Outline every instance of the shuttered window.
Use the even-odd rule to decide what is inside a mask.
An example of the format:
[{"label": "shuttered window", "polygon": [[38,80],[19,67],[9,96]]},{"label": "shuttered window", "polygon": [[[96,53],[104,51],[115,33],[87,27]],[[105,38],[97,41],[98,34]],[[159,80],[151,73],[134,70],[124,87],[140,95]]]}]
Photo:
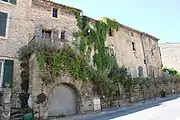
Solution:
[{"label": "shuttered window", "polygon": [[13,69],[14,61],[12,60],[5,60],[4,64],[4,68],[3,81],[3,87],[8,87],[6,86],[12,87],[13,75]]},{"label": "shuttered window", "polygon": [[16,4],[17,0],[10,0],[8,1],[12,4]]},{"label": "shuttered window", "polygon": [[0,0],[1,1],[8,2],[12,4],[16,4],[17,0]]},{"label": "shuttered window", "polygon": [[53,40],[57,41],[59,37],[59,31],[57,30],[53,30]]},{"label": "shuttered window", "polygon": [[4,36],[6,36],[6,32],[7,20],[7,13],[0,12],[0,36],[6,37]]}]

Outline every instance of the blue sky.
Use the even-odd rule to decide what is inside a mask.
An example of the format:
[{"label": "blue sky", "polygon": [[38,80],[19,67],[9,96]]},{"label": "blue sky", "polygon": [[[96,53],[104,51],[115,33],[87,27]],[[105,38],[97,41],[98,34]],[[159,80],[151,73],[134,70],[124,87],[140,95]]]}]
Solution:
[{"label": "blue sky", "polygon": [[83,10],[84,14],[90,17],[98,19],[102,17],[105,17],[114,18],[120,22],[122,24],[127,25],[138,30],[146,32],[150,34],[159,38],[161,43],[168,42],[180,42],[180,36],[179,38],[180,32],[180,0],[57,0],[59,3],[75,7]]}]

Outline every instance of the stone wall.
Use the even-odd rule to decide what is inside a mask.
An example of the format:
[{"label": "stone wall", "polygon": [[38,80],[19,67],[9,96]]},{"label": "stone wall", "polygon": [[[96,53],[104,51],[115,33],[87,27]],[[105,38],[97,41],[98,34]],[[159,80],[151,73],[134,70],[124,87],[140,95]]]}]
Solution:
[{"label": "stone wall", "polygon": [[[113,44],[117,61],[120,66],[124,65],[125,67],[129,68],[129,70],[131,73],[133,77],[138,77],[138,68],[140,65],[143,69],[144,76],[148,76],[146,75],[146,71],[144,63],[144,59],[142,45],[140,37],[140,36],[141,35],[136,32],[131,31],[127,29],[120,27],[118,31],[114,31],[114,35],[113,37],[109,37],[108,42],[112,44]],[[133,41],[135,45],[135,50],[133,50],[132,43]],[[132,34],[134,35],[131,35]]]},{"label": "stone wall", "polygon": [[151,74],[153,74],[151,70],[151,66],[153,69],[154,73],[154,77],[158,77],[162,76],[162,63],[161,54],[160,47],[158,43],[158,40],[156,39],[150,38],[146,36],[142,39],[144,40],[145,54],[147,57],[147,62],[146,60],[148,69],[148,73],[151,77]]},{"label": "stone wall", "polygon": [[101,100],[102,109],[106,109],[112,107],[119,107],[128,106],[136,102],[144,101],[149,100],[155,100],[157,98],[161,97],[161,90],[165,89],[164,90],[166,91],[166,95],[180,94],[180,82],[175,83],[169,82],[163,83],[162,81],[158,80],[157,82],[157,80],[151,83],[149,87],[145,87],[142,89],[139,85],[135,86],[131,95],[131,97],[128,92],[125,92],[125,88],[121,87],[121,95],[114,96],[112,100],[111,104],[110,106],[110,101],[107,99],[106,98],[102,99]]},{"label": "stone wall", "polygon": [[[149,76],[148,73],[151,66],[154,70],[155,76],[153,77],[160,77],[162,74],[162,63],[160,51],[157,38],[151,37],[151,36],[146,34],[143,38],[143,33],[126,27],[120,27],[118,31],[113,31],[113,36],[109,36],[108,38],[107,45],[112,44],[115,51],[115,54],[119,65],[121,66],[123,65],[127,67],[131,73],[133,77],[139,77],[138,72],[139,74],[138,67],[142,67],[143,69],[143,75],[144,77]],[[146,66],[144,61],[147,57],[147,69],[146,71]],[[133,46],[132,43],[134,43],[135,50],[133,50]],[[153,56],[151,50],[151,49],[153,49]],[[143,48],[144,46],[144,50]]]}]

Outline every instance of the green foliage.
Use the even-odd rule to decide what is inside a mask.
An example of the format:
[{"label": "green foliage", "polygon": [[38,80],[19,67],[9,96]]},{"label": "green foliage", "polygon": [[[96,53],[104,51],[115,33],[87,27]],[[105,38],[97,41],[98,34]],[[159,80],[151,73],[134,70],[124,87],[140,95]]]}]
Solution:
[{"label": "green foliage", "polygon": [[41,93],[37,95],[37,99],[36,103],[39,104],[43,104],[47,98],[47,96],[43,93]]},{"label": "green foliage", "polygon": [[[75,79],[78,79],[87,80],[90,75],[91,68],[90,67],[88,63],[88,61],[84,55],[76,53],[70,46],[66,46],[60,50],[53,53],[48,53],[46,50],[46,57],[45,55],[44,57],[45,53],[38,52],[38,62],[42,71],[43,72],[46,68],[46,66],[50,66],[49,69],[50,74],[51,72],[52,78],[54,78],[58,76],[62,73],[67,72],[71,74]],[[46,62],[48,58],[51,58],[50,64]]]},{"label": "green foliage", "polygon": [[[119,67],[117,63],[116,58],[110,51],[110,48],[106,47],[105,42],[107,38],[107,35],[110,29],[118,30],[120,24],[116,20],[112,20],[108,18],[104,18],[100,21],[92,20],[85,16],[81,16],[79,11],[72,9],[72,11],[75,15],[77,20],[77,25],[79,28],[75,35],[79,43],[75,45],[76,47],[76,51],[70,46],[66,46],[59,50],[53,48],[46,45],[33,45],[34,49],[26,47],[29,50],[28,55],[33,53],[32,51],[36,52],[37,58],[41,72],[44,74],[50,73],[52,79],[66,72],[70,73],[75,79],[86,80],[91,80],[96,88],[98,88],[101,93],[107,96],[109,96],[117,91],[119,83],[125,85],[125,81],[128,77],[127,73],[127,69]],[[90,66],[90,54],[93,48],[95,52],[93,58],[93,67]],[[47,76],[42,79],[44,83],[50,82],[50,79],[46,80]]]},{"label": "green foliage", "polygon": [[66,115],[62,113],[62,114],[57,115],[56,118],[61,118],[66,117]]},{"label": "green foliage", "polygon": [[[79,34],[80,40],[80,45],[79,50],[80,48],[81,53],[87,56],[90,56],[91,50],[94,49],[95,53],[93,57],[93,61],[94,67],[96,69],[92,69],[91,76],[91,80],[93,83],[96,90],[98,89],[100,93],[105,94],[103,95],[110,96],[117,91],[118,87],[118,84],[122,82],[122,80],[127,74],[126,75],[127,71],[125,68],[124,70],[120,68],[117,64],[115,56],[111,53],[109,52],[109,48],[105,46],[105,42],[107,38],[107,34],[108,34],[110,28],[113,29],[117,30],[121,26],[120,25],[117,21],[109,19],[110,18],[103,18],[102,20],[98,21],[90,22],[89,18],[85,17],[87,16],[82,16],[81,22],[81,26],[79,26],[80,30],[81,30]],[[124,72],[125,74],[122,73]]]},{"label": "green foliage", "polygon": [[28,103],[29,93],[21,93],[20,95],[19,93],[20,105],[21,103],[21,108],[27,108],[28,107]]},{"label": "green foliage", "polygon": [[45,69],[45,61],[46,57],[44,53],[40,52],[37,54],[37,60],[39,64],[40,71],[43,72]]},{"label": "green foliage", "polygon": [[20,65],[22,69],[20,76],[21,76],[21,82],[20,86],[21,86],[22,93],[19,94],[20,104],[21,102],[21,108],[29,107],[28,106],[28,101],[29,95],[28,91],[29,87],[29,61],[28,59],[30,58],[30,54],[28,52],[28,55],[23,54],[25,58],[21,58],[22,60],[21,64]]},{"label": "green foliage", "polygon": [[165,73],[166,71],[172,76],[179,74],[178,73],[175,69],[171,68],[169,68],[165,67],[163,70]]}]

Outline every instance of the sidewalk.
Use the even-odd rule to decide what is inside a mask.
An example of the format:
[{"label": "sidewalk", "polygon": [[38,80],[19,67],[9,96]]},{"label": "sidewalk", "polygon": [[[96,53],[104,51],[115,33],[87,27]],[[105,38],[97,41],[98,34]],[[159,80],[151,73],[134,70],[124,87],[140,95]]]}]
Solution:
[{"label": "sidewalk", "polygon": [[150,100],[142,101],[134,103],[131,104],[131,107],[123,107],[107,109],[99,113],[96,113],[94,112],[80,115],[68,117],[55,119],[53,120],[96,120],[104,118],[109,118],[109,119],[114,117],[116,116],[120,116],[135,112],[145,109],[160,105],[160,103],[175,99],[179,97],[180,97],[180,94],[175,94],[177,95],[170,95],[165,98],[157,98],[154,100],[148,101]]}]

